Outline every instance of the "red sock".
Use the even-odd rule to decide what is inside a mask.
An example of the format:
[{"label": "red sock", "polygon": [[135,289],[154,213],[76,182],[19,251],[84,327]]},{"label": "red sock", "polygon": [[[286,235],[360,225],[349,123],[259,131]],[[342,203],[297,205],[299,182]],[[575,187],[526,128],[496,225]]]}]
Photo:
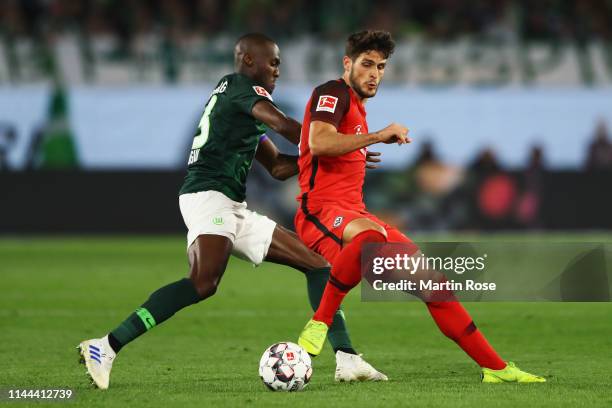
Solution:
[{"label": "red sock", "polygon": [[506,365],[504,362],[482,334],[476,327],[468,313],[458,301],[447,301],[445,302],[430,302],[426,303],[429,311],[431,315],[441,331],[449,338],[453,340],[480,366],[495,370],[503,369]]},{"label": "red sock", "polygon": [[330,273],[330,278],[326,286],[319,306],[313,318],[315,320],[324,322],[329,326],[331,325],[335,314],[347,293],[361,281],[361,247],[363,243],[386,242],[386,238],[382,233],[372,230],[367,230],[356,235],[350,243],[345,246],[337,256]]}]

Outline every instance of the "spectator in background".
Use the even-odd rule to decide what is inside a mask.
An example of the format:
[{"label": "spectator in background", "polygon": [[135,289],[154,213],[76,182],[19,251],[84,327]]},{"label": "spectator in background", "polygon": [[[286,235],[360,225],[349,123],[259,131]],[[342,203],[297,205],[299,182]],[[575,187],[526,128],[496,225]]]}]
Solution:
[{"label": "spectator in background", "polygon": [[516,204],[516,217],[519,224],[529,228],[536,228],[541,226],[540,209],[542,199],[543,181],[543,172],[545,171],[544,156],[542,146],[536,145],[531,148],[527,165],[523,173],[523,190]]},{"label": "spectator in background", "polygon": [[479,153],[470,167],[473,210],[473,219],[478,223],[474,227],[489,229],[510,228],[513,224],[512,215],[518,192],[516,181],[514,177],[502,169],[492,149],[486,148]]},{"label": "spectator in background", "polygon": [[438,159],[433,147],[432,142],[428,141],[423,144],[415,165],[415,175],[417,184],[419,191],[439,197],[446,195],[456,188],[462,180],[463,174],[460,168],[445,164]]},{"label": "spectator in background", "polygon": [[[392,191],[395,197],[394,201],[401,204],[400,208],[392,214],[386,214],[385,219],[391,220],[395,223],[412,229],[443,230],[461,225],[464,211],[460,196],[457,192],[463,183],[464,172],[461,168],[444,163],[438,156],[432,141],[427,140],[422,143],[414,163],[406,169],[401,178],[395,177],[395,186],[391,186],[388,175],[385,179],[386,191]],[[398,191],[403,191],[403,196],[398,195]],[[396,218],[391,218],[394,214]]]},{"label": "spectator in background", "polygon": [[543,148],[539,145],[533,145],[530,151],[529,157],[526,169],[528,173],[532,173],[539,174],[544,170],[545,166]]},{"label": "spectator in background", "polygon": [[423,164],[433,162],[438,162],[434,149],[433,144],[431,140],[427,140],[423,142],[423,143],[414,164],[415,168]]},{"label": "spectator in background", "polygon": [[58,86],[53,92],[51,98],[48,115],[48,120],[42,128],[36,131],[28,155],[28,168],[47,170],[65,170],[74,169],[79,167],[79,161],[73,135],[69,125],[68,114],[68,96],[62,87]]},{"label": "spectator in background", "polygon": [[9,171],[10,167],[8,163],[8,154],[11,149],[14,145],[17,137],[17,133],[14,125],[7,123],[0,123],[0,172],[5,171]]},{"label": "spectator in background", "polygon": [[606,124],[603,120],[600,120],[597,125],[592,143],[590,144],[587,155],[586,166],[586,171],[597,170],[612,170],[612,143],[609,136]]},{"label": "spectator in background", "polygon": [[470,171],[472,171],[475,175],[481,177],[493,173],[497,172],[501,170],[500,165],[499,165],[495,154],[493,150],[489,148],[485,148],[478,154],[475,159],[469,167]]}]

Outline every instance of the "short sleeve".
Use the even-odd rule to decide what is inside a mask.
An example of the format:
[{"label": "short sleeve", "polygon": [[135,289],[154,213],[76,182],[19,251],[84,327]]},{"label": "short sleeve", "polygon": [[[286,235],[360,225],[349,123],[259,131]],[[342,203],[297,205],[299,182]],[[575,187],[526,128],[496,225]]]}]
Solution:
[{"label": "short sleeve", "polygon": [[239,110],[251,116],[253,106],[258,102],[262,100],[266,100],[274,104],[273,99],[266,89],[254,83],[246,78],[236,77],[234,83],[230,85],[233,89],[231,89],[233,102],[235,103]]},{"label": "short sleeve", "polygon": [[311,100],[310,112],[311,116],[311,121],[322,121],[333,125],[338,128],[343,118],[348,111],[350,104],[350,96],[346,84],[342,81],[337,80],[328,82],[316,88],[313,92]]}]

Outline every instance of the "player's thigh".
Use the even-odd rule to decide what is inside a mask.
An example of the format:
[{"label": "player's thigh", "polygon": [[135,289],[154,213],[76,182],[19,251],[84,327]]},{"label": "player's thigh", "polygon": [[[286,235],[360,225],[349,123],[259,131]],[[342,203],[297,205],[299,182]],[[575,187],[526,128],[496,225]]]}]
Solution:
[{"label": "player's thigh", "polygon": [[363,217],[360,212],[336,206],[326,206],[314,209],[310,208],[307,213],[299,209],[295,219],[296,230],[301,240],[310,248],[324,257],[326,261],[332,264],[342,249],[342,234],[347,224],[356,218]]},{"label": "player's thigh", "polygon": [[323,268],[329,266],[328,262],[324,258],[307,247],[299,238],[297,234],[277,224],[273,234],[271,245],[264,260],[276,263],[286,265],[304,272],[314,269]]},{"label": "player's thigh", "polygon": [[305,245],[316,253],[322,256],[328,263],[332,264],[342,247],[342,242],[339,237],[331,234],[330,230],[323,231],[303,214],[300,211],[296,217],[295,225],[297,234],[300,239]]},{"label": "player's thigh", "polygon": [[236,210],[242,204],[233,201],[221,193],[214,191],[205,191],[196,193],[184,194],[179,197],[179,205],[185,224],[188,229],[187,238],[188,256],[190,268],[189,275],[202,299],[208,297],[215,293],[227,265],[228,260],[231,253],[237,230],[238,219],[236,215]]},{"label": "player's thigh", "polygon": [[366,231],[376,231],[382,234],[387,238],[387,232],[384,226],[380,223],[366,216],[362,216],[362,217],[351,220],[346,226],[343,232],[342,238],[343,244],[347,244],[351,242],[354,237]]},{"label": "player's thigh", "polygon": [[[350,231],[356,220],[367,219],[369,214],[367,212],[335,206],[325,206],[310,212],[305,219],[323,236],[327,237],[334,241],[337,241],[341,246],[348,229]],[[376,229],[376,226],[371,227]]]},{"label": "player's thigh", "polygon": [[276,222],[265,216],[250,210],[245,207],[239,213],[239,220],[237,230],[236,238],[234,242],[233,254],[240,258],[248,261],[255,265],[259,265],[263,262],[267,255],[273,239],[273,235],[277,225]]}]

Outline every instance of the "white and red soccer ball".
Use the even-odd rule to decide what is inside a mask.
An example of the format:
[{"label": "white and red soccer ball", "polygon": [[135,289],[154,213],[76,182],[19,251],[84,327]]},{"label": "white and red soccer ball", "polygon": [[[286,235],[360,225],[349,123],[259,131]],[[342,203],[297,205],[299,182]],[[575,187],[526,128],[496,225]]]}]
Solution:
[{"label": "white and red soccer ball", "polygon": [[264,351],[260,361],[259,370],[259,374],[263,382],[267,388],[273,391],[299,391],[305,388],[309,381],[312,375],[312,368],[311,359],[307,352],[298,345],[290,342],[281,342],[272,345]]}]

